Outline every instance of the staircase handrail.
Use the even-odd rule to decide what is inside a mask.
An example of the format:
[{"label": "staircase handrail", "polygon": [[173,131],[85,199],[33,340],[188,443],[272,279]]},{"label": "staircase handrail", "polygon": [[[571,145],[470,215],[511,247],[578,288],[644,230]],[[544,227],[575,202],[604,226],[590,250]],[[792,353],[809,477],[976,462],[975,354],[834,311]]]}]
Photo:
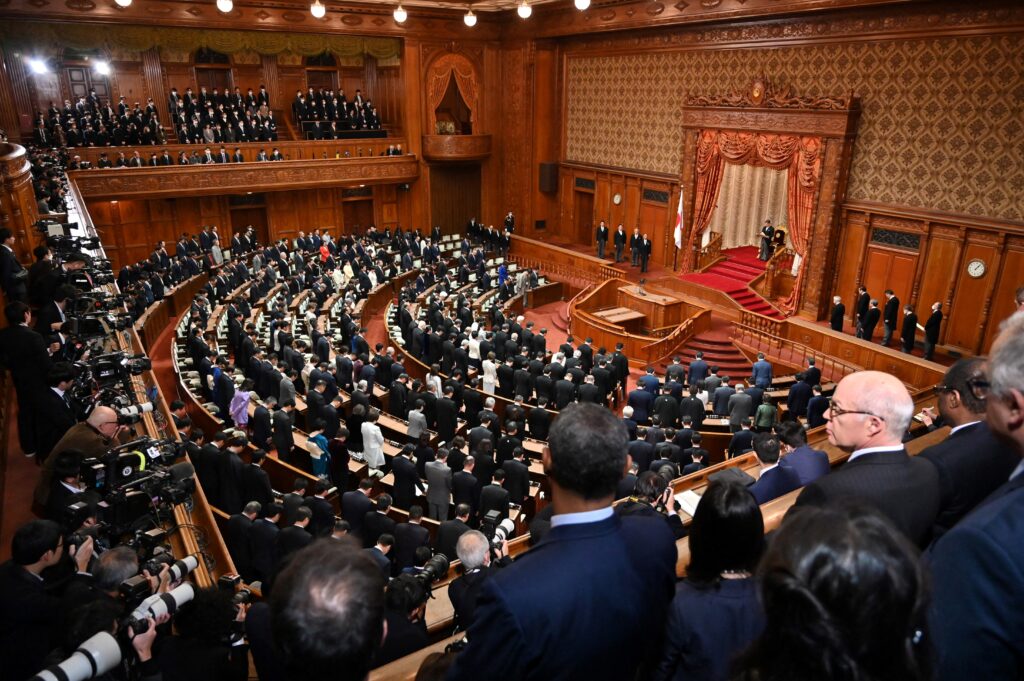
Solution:
[{"label": "staircase handrail", "polygon": [[702,247],[698,256],[698,271],[703,271],[723,259],[722,250],[722,246],[723,238],[721,233],[712,231],[709,235],[708,243]]},{"label": "staircase handrail", "polygon": [[[777,284],[776,275],[780,272],[784,272],[792,268],[792,263],[796,253],[789,246],[776,250],[766,263],[763,280],[764,284],[764,289],[762,294],[765,299],[770,301],[774,297]],[[788,259],[788,265],[784,264]]]},{"label": "staircase handrail", "polygon": [[668,355],[685,340],[710,328],[711,314],[711,309],[703,309],[700,313],[685,320],[677,326],[675,330],[668,335],[641,348],[648,362],[654,362]]},{"label": "staircase handrail", "polygon": [[805,360],[810,357],[814,358],[823,375],[834,381],[854,372],[863,371],[864,367],[837,358],[799,342],[790,340],[747,324],[742,321],[733,325],[732,341],[753,351],[762,352],[770,359],[791,364],[795,363],[802,366]]}]

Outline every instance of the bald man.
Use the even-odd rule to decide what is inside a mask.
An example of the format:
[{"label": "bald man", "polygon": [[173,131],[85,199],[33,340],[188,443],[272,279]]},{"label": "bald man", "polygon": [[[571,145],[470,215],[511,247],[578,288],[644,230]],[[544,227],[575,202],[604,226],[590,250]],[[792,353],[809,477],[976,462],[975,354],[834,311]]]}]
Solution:
[{"label": "bald man", "polygon": [[804,488],[794,507],[809,505],[822,506],[854,502],[870,506],[886,515],[910,540],[923,547],[930,540],[930,530],[939,508],[938,473],[930,461],[909,457],[901,442],[913,415],[913,401],[902,382],[888,374],[871,370],[847,375],[837,387],[828,410],[824,414],[830,443],[849,453],[849,458],[843,466]]},{"label": "bald man", "polygon": [[49,495],[54,464],[58,454],[65,451],[76,450],[82,454],[82,460],[100,456],[115,444],[115,439],[121,428],[117,420],[117,414],[111,407],[96,406],[85,421],[72,426],[58,442],[42,465],[40,477],[34,492],[34,501],[45,508]]}]

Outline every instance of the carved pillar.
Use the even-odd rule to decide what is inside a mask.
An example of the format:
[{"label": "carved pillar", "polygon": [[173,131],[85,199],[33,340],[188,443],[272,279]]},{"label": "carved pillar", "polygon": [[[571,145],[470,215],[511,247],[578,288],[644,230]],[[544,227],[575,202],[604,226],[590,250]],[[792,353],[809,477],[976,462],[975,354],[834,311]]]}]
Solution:
[{"label": "carved pillar", "polygon": [[30,167],[25,148],[14,144],[0,143],[0,227],[10,228],[16,237],[14,251],[21,262],[30,262],[32,258],[31,252],[35,245],[34,226],[38,219],[38,214]]}]

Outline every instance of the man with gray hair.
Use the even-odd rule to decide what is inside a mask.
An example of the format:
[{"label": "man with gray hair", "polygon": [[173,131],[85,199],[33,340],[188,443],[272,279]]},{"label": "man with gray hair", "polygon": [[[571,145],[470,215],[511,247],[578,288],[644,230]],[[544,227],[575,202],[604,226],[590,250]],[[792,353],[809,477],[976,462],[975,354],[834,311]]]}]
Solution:
[{"label": "man with gray hair", "polygon": [[496,559],[492,562],[490,543],[484,534],[475,530],[470,530],[460,536],[456,546],[456,553],[463,566],[463,575],[450,583],[448,593],[455,612],[455,621],[458,629],[465,630],[473,623],[478,596],[483,585],[492,575],[494,569],[504,567],[512,563],[507,556],[507,542],[503,541],[495,551]]},{"label": "man with gray hair", "polygon": [[[936,679],[943,681],[965,678],[1007,679],[1024,677],[1024,573],[1024,527],[1020,520],[1024,514],[1024,463],[1014,470],[1009,479],[935,544],[931,551],[933,603],[928,622],[936,653]],[[986,375],[972,377],[968,385],[974,397],[985,401],[988,425],[1003,444],[1019,456],[1024,456],[1024,312],[1017,312],[1005,322],[991,349]]]},{"label": "man with gray hair", "polygon": [[908,538],[919,546],[926,546],[939,506],[938,474],[931,462],[908,455],[901,442],[913,415],[914,404],[904,384],[892,375],[875,371],[862,371],[844,377],[835,390],[829,409],[825,411],[826,429],[830,443],[849,453],[849,458],[842,467],[806,486],[796,501],[795,507],[807,505],[826,506],[852,500],[872,506],[890,519]]}]

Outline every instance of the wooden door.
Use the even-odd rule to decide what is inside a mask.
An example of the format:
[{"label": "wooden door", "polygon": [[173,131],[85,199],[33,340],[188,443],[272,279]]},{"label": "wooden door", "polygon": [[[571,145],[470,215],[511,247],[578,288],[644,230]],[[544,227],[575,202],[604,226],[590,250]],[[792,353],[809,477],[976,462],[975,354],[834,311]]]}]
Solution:
[{"label": "wooden door", "polygon": [[594,236],[593,232],[594,228],[594,194],[577,190],[574,194],[574,213],[576,224],[576,239],[577,243],[586,244],[591,244]]},{"label": "wooden door", "polygon": [[79,97],[87,97],[90,89],[94,89],[101,102],[110,99],[110,90],[107,78],[96,74],[88,65],[83,66],[66,66],[65,73],[69,92],[72,103],[76,102]]},{"label": "wooden door", "polygon": [[[253,226],[259,244],[266,245],[270,242],[266,206],[257,207],[231,207],[230,212],[232,235],[244,233],[248,226]],[[226,245],[230,246],[230,237]]]},{"label": "wooden door", "polygon": [[[902,304],[908,303],[912,291],[918,256],[917,252],[912,252],[868,246],[864,274],[862,280],[871,296],[879,301],[880,306],[884,306],[884,291],[891,288]],[[922,310],[917,310],[919,316],[923,315]]]},{"label": "wooden door", "polygon": [[439,225],[443,234],[452,234],[460,232],[471,217],[481,218],[481,181],[480,164],[448,164],[432,166],[430,170],[431,205],[431,223],[428,227]]},{"label": "wooden door", "polygon": [[221,93],[232,90],[232,77],[230,68],[204,67],[196,67],[196,80],[199,87],[205,86],[210,93],[215,87]]},{"label": "wooden door", "polygon": [[337,90],[337,72],[333,70],[314,69],[310,69],[306,71],[307,81],[307,86],[316,90],[323,88],[326,90]]},{"label": "wooden door", "polygon": [[374,224],[374,218],[373,203],[372,199],[363,200],[345,201],[342,203],[345,233],[350,234],[355,234],[362,233]]}]

